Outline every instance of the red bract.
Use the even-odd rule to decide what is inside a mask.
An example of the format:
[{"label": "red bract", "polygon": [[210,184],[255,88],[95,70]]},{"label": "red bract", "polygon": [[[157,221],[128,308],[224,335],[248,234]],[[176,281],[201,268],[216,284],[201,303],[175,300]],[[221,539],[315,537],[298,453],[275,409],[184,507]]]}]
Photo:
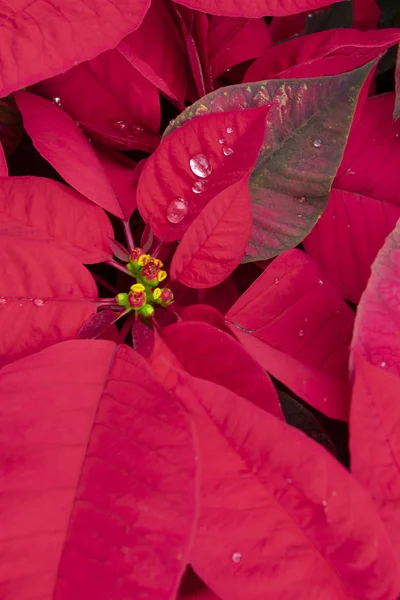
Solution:
[{"label": "red bract", "polygon": [[[316,9],[333,3],[332,0],[245,0],[239,2],[236,0],[176,0],[178,3],[200,11],[208,12],[212,14],[219,15],[253,17],[258,17],[266,15],[289,15],[305,11]],[[335,2],[340,0],[333,0]]]},{"label": "red bract", "polygon": [[[193,421],[198,441],[202,471],[199,500],[199,522],[190,556],[194,569],[222,599],[233,597],[260,600],[271,593],[284,598],[288,589],[296,590],[292,596],[304,600],[322,591],[331,600],[395,598],[397,588],[398,565],[386,532],[367,494],[341,465],[323,449],[304,435],[235,394],[214,383],[194,378],[184,378],[177,394]],[[307,586],[296,585],[306,575]]]},{"label": "red bract", "polygon": [[[2,458],[2,484],[1,501],[3,522],[0,543],[2,555],[8,557],[0,578],[1,596],[15,599],[32,597],[82,599],[96,596],[100,600],[144,597],[144,590],[149,600],[173,600],[187,560],[195,514],[195,452],[190,424],[187,417],[177,403],[155,380],[145,362],[130,348],[105,341],[74,341],[57,345],[0,370],[0,395],[8,401],[0,405],[1,441],[8,451]],[[144,423],[152,434],[142,437]],[[174,514],[179,504],[179,515]]]}]

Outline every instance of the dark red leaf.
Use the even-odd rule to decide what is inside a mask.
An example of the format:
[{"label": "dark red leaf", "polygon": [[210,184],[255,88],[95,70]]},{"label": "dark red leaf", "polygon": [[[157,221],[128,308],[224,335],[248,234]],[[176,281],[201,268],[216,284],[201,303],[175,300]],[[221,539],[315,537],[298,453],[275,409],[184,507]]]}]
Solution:
[{"label": "dark red leaf", "polygon": [[5,364],[61,341],[75,337],[80,328],[97,309],[94,300],[97,296],[96,286],[91,275],[75,258],[53,245],[24,240],[17,240],[4,236],[0,245],[0,365]]},{"label": "dark red leaf", "polygon": [[397,43],[400,38],[400,29],[387,29],[363,32],[352,29],[334,29],[294,38],[283,44],[272,46],[266,49],[262,56],[251,65],[245,76],[245,81],[250,82],[277,77],[282,78],[296,78],[330,76],[337,75],[364,65],[380,56],[390,47]]},{"label": "dark red leaf", "polygon": [[396,227],[387,238],[382,248],[379,252],[372,266],[372,272],[365,290],[358,306],[352,343],[352,349],[357,352],[373,365],[379,366],[400,376],[400,339],[398,333],[400,326],[400,314],[398,310],[400,291],[400,264],[399,260],[400,248],[400,221]]},{"label": "dark red leaf", "polygon": [[119,217],[123,218],[123,212],[114,191],[96,154],[90,143],[71,118],[58,107],[45,99],[29,92],[17,92],[15,96],[19,107],[23,115],[24,125],[36,148],[40,153],[60,174],[75,189],[98,205]]},{"label": "dark red leaf", "polygon": [[77,334],[77,338],[82,339],[96,339],[103,335],[108,328],[113,324],[122,316],[120,312],[109,310],[103,310],[91,316],[81,328]]},{"label": "dark red leaf", "polygon": [[395,119],[398,119],[400,115],[400,49],[398,49],[396,66],[395,75],[396,99],[395,107],[393,115]]},{"label": "dark red leaf", "polygon": [[167,133],[187,122],[210,112],[228,111],[239,106],[245,109],[270,103],[271,109],[267,116],[267,124],[264,142],[250,177],[249,189],[253,207],[253,225],[244,261],[264,260],[298,244],[308,234],[325,208],[328,200],[332,179],[340,163],[355,109],[359,92],[371,68],[370,64],[365,67],[338,76],[300,80],[270,81],[237,85],[217,90],[186,109],[172,124]]},{"label": "dark red leaf", "polygon": [[81,61],[90,59],[107,49],[115,47],[124,36],[138,27],[143,19],[150,4],[150,0],[122,0],[105,2],[104,0],[64,0],[51,3],[43,0],[33,3],[29,0],[23,0],[17,3],[2,2],[0,11],[2,15],[1,40],[1,57],[2,71],[0,81],[0,96],[2,97],[13,91],[64,71]]},{"label": "dark red leaf", "polygon": [[0,141],[6,155],[11,154],[18,146],[23,134],[23,127],[21,115],[15,103],[15,101],[12,95],[0,99]]},{"label": "dark red leaf", "polygon": [[191,417],[198,441],[201,467],[198,524],[190,558],[191,564],[207,585],[223,599],[260,600],[266,597],[308,599],[320,595],[321,590],[329,600],[395,599],[400,588],[398,564],[386,531],[368,495],[347,471],[328,452],[302,433],[226,389],[208,381],[186,377],[176,393]]},{"label": "dark red leaf", "polygon": [[[266,356],[271,355],[271,371],[267,361],[262,363],[265,368],[303,399],[322,412],[334,418],[346,419],[346,399],[326,392],[335,380],[346,386],[348,378],[348,367],[349,347],[354,319],[354,315],[329,282],[323,278],[315,263],[299,250],[292,250],[284,253],[273,261],[227,313],[226,320],[238,330],[250,334],[272,349],[265,348]],[[312,396],[304,396],[304,387],[309,376],[316,377],[319,371],[323,381],[327,376],[327,384],[312,390]],[[274,349],[280,352],[282,365],[278,374],[275,370],[274,363],[279,356]],[[297,360],[289,360],[285,367],[286,356]],[[296,363],[300,366],[300,370],[294,367]],[[301,368],[302,363],[306,369]]]},{"label": "dark red leaf", "polygon": [[[156,236],[161,239],[168,235],[168,241],[181,239],[182,235],[201,212],[208,202],[231,185],[241,182],[247,177],[255,162],[262,141],[268,107],[262,107],[256,110],[236,111],[207,115],[200,119],[195,119],[179,129],[163,140],[160,146],[146,162],[140,176],[137,194],[138,208],[145,221],[151,220],[152,228]],[[168,220],[169,211],[176,203],[177,199],[183,199],[187,204],[187,213]]]},{"label": "dark red leaf", "polygon": [[353,474],[369,493],[377,506],[383,521],[386,525],[396,553],[400,558],[400,446],[399,442],[400,412],[399,398],[400,392],[400,378],[379,367],[372,366],[361,356],[357,354],[355,358],[355,380],[352,398],[350,417],[350,435],[351,469]]},{"label": "dark red leaf", "polygon": [[353,0],[353,28],[360,30],[377,29],[381,12],[380,8],[375,0]]},{"label": "dark red leaf", "polygon": [[179,3],[199,11],[208,12],[215,15],[224,15],[234,17],[262,17],[266,15],[273,16],[284,16],[316,9],[341,0],[243,0],[239,2],[236,0],[175,0]]},{"label": "dark red leaf", "polygon": [[244,349],[236,340],[226,333],[217,329],[206,323],[185,321],[163,328],[162,334],[164,339],[185,368],[191,375],[217,383],[232,391],[279,418],[284,419],[275,388],[268,376],[262,368]]},{"label": "dark red leaf", "polygon": [[6,177],[8,174],[8,167],[6,157],[2,146],[0,141],[0,177]]},{"label": "dark red leaf", "polygon": [[110,238],[113,234],[112,226],[105,213],[71,188],[52,180],[41,177],[7,177],[0,180],[0,234],[14,238],[14,244],[27,240],[49,243],[67,252],[83,263],[95,263],[111,258]]},{"label": "dark red leaf", "polygon": [[116,149],[127,150],[137,148],[146,151],[153,151],[159,142],[160,110],[158,90],[130,64],[119,51],[115,49],[104,53],[90,61],[79,65],[63,74],[39,84],[36,89],[50,100],[57,98],[59,104],[74,120],[79,122],[92,138]]},{"label": "dark red leaf", "polygon": [[153,0],[144,20],[139,28],[128,36],[119,44],[118,49],[140,73],[161,90],[165,95],[178,103],[179,108],[183,110],[187,84],[186,52],[183,40],[170,12],[161,0]]},{"label": "dark red leaf", "polygon": [[0,545],[3,562],[0,582],[1,596],[18,600],[31,600],[35,598],[81,600],[95,597],[99,600],[124,599],[174,600],[186,563],[195,515],[195,452],[190,425],[186,416],[174,399],[154,379],[145,362],[132,349],[106,341],[82,340],[62,343],[3,368],[0,372],[0,396],[8,401],[0,403],[2,487],[2,524]]}]

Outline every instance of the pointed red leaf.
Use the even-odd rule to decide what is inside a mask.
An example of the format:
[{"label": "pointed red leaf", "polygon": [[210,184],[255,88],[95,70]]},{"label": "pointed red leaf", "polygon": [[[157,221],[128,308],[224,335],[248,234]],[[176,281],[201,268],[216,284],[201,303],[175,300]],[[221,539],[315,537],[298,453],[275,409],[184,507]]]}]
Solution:
[{"label": "pointed red leaf", "polygon": [[277,77],[282,78],[294,78],[316,77],[337,75],[364,65],[380,56],[390,47],[397,43],[400,39],[400,29],[387,29],[363,32],[352,29],[333,29],[308,35],[294,38],[283,44],[272,46],[266,49],[262,56],[251,65],[247,72],[244,80],[250,82]]},{"label": "pointed red leaf", "polygon": [[398,166],[400,159],[400,121],[393,122],[394,93],[386,93],[368,99],[363,108],[358,122],[352,129],[341,164],[334,182],[334,187],[395,204],[400,205],[398,190]]},{"label": "pointed red leaf", "polygon": [[[343,385],[347,385],[348,373],[349,344],[351,339],[354,316],[351,310],[340,297],[330,283],[322,277],[320,271],[309,257],[299,250],[292,250],[284,253],[273,261],[226,314],[226,321],[238,329],[248,333],[281,353],[282,365],[279,377],[282,382],[308,402],[326,414],[336,412],[336,418],[346,418],[342,411],[347,401],[323,394],[322,389],[315,389],[311,399],[299,393],[301,386],[294,390],[293,385],[298,369],[292,370],[284,366],[285,355],[297,360],[289,360],[291,364],[298,361],[311,369],[311,373],[319,372],[331,380],[338,380]],[[272,357],[278,356],[272,350]],[[278,376],[272,369],[271,374]]]},{"label": "pointed red leaf", "polygon": [[400,557],[400,419],[399,397],[400,393],[400,380],[398,376],[370,364],[358,354],[355,358],[355,377],[350,416],[350,435],[351,469],[354,475],[370,494],[375,503],[386,526],[398,557]]},{"label": "pointed red leaf", "polygon": [[180,314],[183,320],[188,321],[198,321],[207,323],[231,335],[231,331],[225,322],[224,318],[220,312],[211,306],[203,304],[194,304],[184,308]]},{"label": "pointed red leaf", "polygon": [[161,90],[165,95],[178,103],[183,110],[187,83],[187,61],[184,43],[177,26],[174,21],[170,12],[161,0],[153,0],[144,20],[138,29],[124,38],[117,48],[140,73]]},{"label": "pointed red leaf", "polygon": [[308,599],[322,594],[331,600],[363,600],[395,599],[400,587],[398,564],[384,527],[373,504],[366,493],[352,477],[327,451],[303,434],[226,389],[208,381],[186,377],[176,393],[193,421],[198,441],[201,468],[198,527],[189,560],[201,578],[223,599],[263,600],[267,597]]},{"label": "pointed red leaf", "polygon": [[231,110],[240,106],[245,113],[251,107],[268,104],[272,107],[267,116],[267,125],[264,141],[250,177],[249,188],[253,210],[253,225],[244,261],[266,260],[300,243],[310,231],[325,208],[328,201],[332,180],[340,163],[360,91],[371,69],[371,63],[364,67],[338,76],[297,80],[273,80],[242,84],[217,90],[186,109],[167,130],[167,134],[188,121],[195,122],[206,113]]},{"label": "pointed red leaf", "polygon": [[2,71],[0,81],[0,96],[2,97],[13,91],[66,70],[79,62],[90,59],[107,49],[115,47],[126,34],[138,27],[143,19],[150,4],[149,0],[122,0],[105,2],[101,0],[64,0],[52,3],[41,0],[33,3],[27,0],[16,3],[2,2],[1,9],[2,16],[1,43]]},{"label": "pointed red leaf", "polygon": [[[162,240],[168,234],[168,241],[180,239],[182,235],[211,199],[231,185],[241,183],[251,170],[256,160],[262,141],[268,107],[263,107],[254,110],[226,112],[208,115],[190,122],[162,140],[161,145],[147,161],[140,176],[137,194],[138,208],[145,221],[151,220],[151,226],[156,236]],[[180,197],[187,203],[188,213],[179,223],[167,220],[168,210]],[[227,199],[221,194],[222,201],[228,202],[230,198],[228,189]]]},{"label": "pointed red leaf", "polygon": [[219,384],[254,403],[278,418],[284,419],[279,402],[277,393],[270,379],[263,369],[244,349],[232,336],[205,323],[188,321],[174,324],[163,329],[162,335],[181,363],[190,374]]},{"label": "pointed red leaf", "polygon": [[159,142],[160,110],[158,90],[129,63],[115,48],[106,52],[88,62],[80,64],[63,74],[39,84],[35,89],[49,99],[57,98],[60,105],[74,120],[79,122],[92,138],[116,149],[128,150],[137,148],[149,152],[153,151]]},{"label": "pointed red leaf", "polygon": [[[96,339],[101,337],[105,333],[108,328],[122,317],[122,313],[111,310],[103,310],[91,316],[83,325],[80,329],[77,335],[77,339]],[[102,339],[108,339],[107,337]]]},{"label": "pointed red leaf", "polygon": [[47,100],[29,92],[20,91],[15,95],[18,106],[23,116],[24,125],[36,148],[39,152],[59,173],[69,184],[82,194],[106,210],[121,218],[123,214],[111,184],[92,146],[70,117],[59,108]]},{"label": "pointed red leaf", "polygon": [[365,288],[370,274],[372,264],[387,235],[392,231],[400,217],[400,207],[363,195],[338,189],[332,189],[328,205],[323,215],[307,238],[303,241],[305,250],[316,262],[324,274],[331,282],[342,296],[354,303],[358,303],[361,295]]},{"label": "pointed red leaf", "polygon": [[205,207],[193,222],[185,233],[173,257],[170,269],[171,279],[177,279],[187,286],[197,288],[205,288],[217,285],[227,278],[240,263],[244,254],[250,233],[252,222],[251,202],[248,190],[248,176],[227,188],[215,196]]},{"label": "pointed red leaf", "polygon": [[97,296],[96,286],[91,275],[75,258],[53,245],[24,240],[18,240],[4,236],[0,245],[0,364],[2,365],[27,355],[60,341],[75,337],[80,328],[87,319],[96,312],[96,305],[93,301]]},{"label": "pointed red leaf", "polygon": [[158,600],[174,600],[186,562],[195,511],[195,451],[188,419],[176,402],[155,380],[144,361],[127,346],[116,346],[112,341],[79,341],[62,343],[6,367],[0,371],[0,396],[8,399],[0,405],[2,464],[2,525],[0,537],[1,554],[3,558],[0,595],[14,600],[61,599],[69,600],[127,598]]},{"label": "pointed red leaf", "polygon": [[379,252],[371,268],[372,272],[365,290],[358,306],[352,342],[352,349],[359,353],[371,364],[382,367],[393,373],[400,375],[400,339],[398,333],[400,326],[400,314],[398,309],[400,292],[400,221],[387,239]]},{"label": "pointed red leaf", "polygon": [[266,15],[272,16],[279,15],[284,16],[316,9],[341,0],[241,0],[240,2],[237,0],[175,0],[179,3],[199,11],[208,12],[215,15],[223,15],[235,17],[262,17]]},{"label": "pointed red leaf", "polygon": [[8,177],[0,180],[0,234],[15,238],[15,243],[25,240],[48,242],[64,250],[83,263],[96,263],[112,257],[109,237],[113,235],[112,226],[105,213],[72,189],[60,183],[41,177]]}]

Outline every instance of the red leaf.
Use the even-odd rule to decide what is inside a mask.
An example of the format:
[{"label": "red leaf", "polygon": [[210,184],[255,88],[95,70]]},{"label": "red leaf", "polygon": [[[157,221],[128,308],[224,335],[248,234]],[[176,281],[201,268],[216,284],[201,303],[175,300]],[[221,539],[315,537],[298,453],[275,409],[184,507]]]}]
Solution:
[{"label": "red leaf", "polygon": [[3,236],[0,247],[0,364],[5,364],[32,353],[60,341],[74,337],[85,321],[96,312],[96,305],[93,301],[97,295],[96,285],[90,273],[73,257],[52,245],[23,240],[17,240]]},{"label": "red leaf", "polygon": [[178,103],[180,110],[184,108],[187,81],[186,54],[183,40],[170,12],[161,0],[153,0],[144,20],[139,28],[128,36],[119,44],[118,49],[140,73],[161,90],[165,95]]},{"label": "red leaf", "polygon": [[398,49],[396,66],[395,75],[395,80],[396,98],[395,107],[393,115],[394,119],[398,119],[400,115],[400,50]]},{"label": "red leaf", "polygon": [[0,99],[0,141],[6,155],[9,155],[17,148],[24,133],[21,115],[15,103],[15,101],[12,95]]},{"label": "red leaf", "polygon": [[400,205],[399,196],[397,191],[398,183],[398,166],[400,159],[400,122],[394,123],[392,116],[394,101],[394,93],[388,93],[369,98],[366,102],[360,116],[360,120],[352,129],[342,162],[334,182],[334,187],[340,189],[358,193],[375,199]]},{"label": "red leaf", "polygon": [[261,57],[252,64],[246,74],[245,81],[249,82],[278,77],[283,78],[299,78],[329,76],[338,75],[364,65],[380,56],[390,47],[397,43],[400,38],[400,29],[387,29],[363,32],[351,29],[333,29],[295,38],[284,43],[267,48]]},{"label": "red leaf", "polygon": [[381,12],[380,8],[375,0],[353,0],[353,28],[361,30],[376,29],[378,26]]},{"label": "red leaf", "polygon": [[398,310],[400,290],[400,221],[387,239],[379,252],[372,266],[372,272],[365,290],[358,306],[353,335],[352,348],[372,364],[384,368],[393,373],[400,375],[400,341],[398,333],[400,326],[400,314]]},{"label": "red leaf", "polygon": [[102,0],[64,0],[53,3],[42,1],[32,3],[27,0],[12,4],[3,1],[1,5],[2,20],[1,39],[2,72],[0,82],[0,96],[2,97],[13,91],[66,70],[79,62],[90,59],[107,49],[115,47],[126,34],[138,27],[143,19],[150,4],[149,0],[122,0],[106,2]]},{"label": "red leaf", "polygon": [[213,307],[205,304],[195,304],[186,307],[181,311],[180,316],[186,321],[198,321],[207,323],[229,334],[231,334],[230,330],[226,324],[224,319],[221,313]]},{"label": "red leaf", "polygon": [[80,329],[77,335],[77,338],[82,339],[96,339],[101,337],[111,325],[115,323],[122,316],[121,312],[116,312],[112,310],[103,310],[91,316],[83,325]]},{"label": "red leaf", "polygon": [[146,151],[153,151],[159,142],[160,110],[158,90],[132,66],[116,49],[104,53],[89,62],[83,63],[63,74],[39,84],[36,89],[49,99],[57,98],[60,105],[74,120],[80,122],[91,137],[116,149],[127,150],[137,148]]},{"label": "red leaf", "polygon": [[177,2],[193,9],[217,15],[222,15],[234,17],[262,17],[266,15],[273,16],[284,16],[315,9],[340,1],[341,0],[244,0],[240,2],[237,0],[174,0]]},{"label": "red leaf", "polygon": [[215,79],[219,77],[227,70],[239,64],[259,57],[268,46],[272,45],[272,41],[266,21],[262,18],[258,19],[234,18],[230,17],[226,18],[211,16],[208,40],[209,59],[212,69],[212,74]]},{"label": "red leaf", "polygon": [[129,158],[121,153],[103,149],[96,148],[96,154],[112,187],[122,210],[125,222],[129,220],[136,207],[136,198],[138,181],[143,164],[139,162],[137,165]]},{"label": "red leaf", "polygon": [[2,597],[23,600],[38,598],[70,600],[124,598],[159,600],[174,600],[185,565],[194,519],[196,462],[190,425],[186,416],[174,400],[153,378],[144,360],[126,346],[117,346],[109,341],[81,341],[61,343],[7,367],[0,372],[0,395],[8,400],[0,405],[2,460],[2,521],[1,548],[3,564],[0,588]]},{"label": "red leaf", "polygon": [[8,174],[8,167],[6,157],[2,146],[0,141],[0,177],[6,177]]},{"label": "red leaf", "polygon": [[[199,520],[190,559],[195,570],[211,589],[224,599],[259,600],[267,597],[307,599],[320,596],[321,589],[329,600],[395,599],[400,587],[398,565],[384,527],[369,497],[346,470],[323,448],[297,430],[215,383],[186,377],[177,394],[193,421],[198,441],[201,466]],[[306,579],[307,585],[297,585]]]},{"label": "red leaf", "polygon": [[256,106],[269,105],[271,109],[267,116],[267,126],[263,144],[250,177],[249,188],[253,211],[253,225],[244,261],[265,260],[299,244],[311,230],[327,205],[332,181],[342,158],[359,93],[371,69],[369,65],[339,76],[296,80],[273,80],[233,86],[215,91],[186,109],[167,130],[167,134],[190,121],[196,123],[196,117],[205,119],[205,113],[231,110],[240,106],[244,112]]},{"label": "red leaf", "polygon": [[263,369],[244,349],[238,342],[229,335],[205,323],[187,321],[174,324],[163,329],[162,334],[167,343],[185,368],[191,375],[217,383],[229,389],[282,420],[284,419],[280,406],[277,393],[270,379]]},{"label": "red leaf", "polygon": [[370,275],[371,265],[389,233],[393,230],[400,215],[400,206],[395,206],[387,202],[382,202],[376,199],[358,194],[337,189],[332,189],[329,202],[326,210],[310,234],[303,242],[305,250],[316,262],[324,274],[328,278],[343,297],[355,303],[359,302],[360,297],[366,286]]},{"label": "red leaf", "polygon": [[365,359],[357,354],[355,362],[355,377],[350,416],[350,437],[351,467],[354,475],[370,494],[378,508],[383,521],[386,525],[396,553],[400,558],[400,446],[399,442],[400,406],[398,401],[400,392],[400,379],[384,369],[370,365]]},{"label": "red leaf", "polygon": [[248,191],[248,177],[235,183],[215,196],[206,206],[193,222],[184,235],[173,257],[170,270],[171,277],[190,287],[199,288],[211,287],[220,284],[239,265],[244,255],[252,224],[252,214],[250,197]]},{"label": "red leaf", "polygon": [[[256,110],[224,112],[205,116],[199,119],[195,119],[163,139],[161,145],[147,161],[143,168],[139,181],[137,196],[138,208],[145,221],[151,220],[152,228],[156,236],[161,239],[168,235],[168,241],[178,240],[207,204],[212,199],[231,185],[242,181],[249,173],[255,162],[262,140],[268,106]],[[188,213],[177,225],[167,219],[168,211],[178,199],[182,198],[188,205]],[[199,167],[198,156],[201,162]]]},{"label": "red leaf", "polygon": [[49,179],[36,177],[9,177],[0,180],[0,234],[15,238],[15,245],[24,240],[48,242],[64,250],[83,263],[97,263],[112,257],[109,237],[113,235],[112,226],[104,212],[69,187]]},{"label": "red leaf", "polygon": [[[305,254],[297,249],[284,253],[273,261],[226,314],[227,322],[257,338],[280,352],[284,361],[286,355],[295,358],[314,373],[318,371],[329,378],[346,384],[348,377],[348,368],[349,344],[351,339],[354,315],[329,282],[321,277],[321,273],[313,262]],[[309,398],[299,393],[299,387],[294,390],[292,382],[296,377],[288,367],[283,367],[279,375],[282,382],[308,402],[326,414],[334,412],[342,418],[347,418],[343,412],[345,401],[336,397],[327,396],[319,389],[314,390],[313,397]],[[277,372],[270,371],[275,377]],[[277,354],[272,352],[273,358]],[[264,362],[263,367],[268,368]]]},{"label": "red leaf", "polygon": [[121,218],[123,214],[113,189],[95,152],[90,143],[76,125],[72,119],[59,108],[43,98],[29,92],[19,92],[15,94],[18,106],[23,115],[24,125],[36,148],[40,153],[59,173],[71,186],[98,205]]}]

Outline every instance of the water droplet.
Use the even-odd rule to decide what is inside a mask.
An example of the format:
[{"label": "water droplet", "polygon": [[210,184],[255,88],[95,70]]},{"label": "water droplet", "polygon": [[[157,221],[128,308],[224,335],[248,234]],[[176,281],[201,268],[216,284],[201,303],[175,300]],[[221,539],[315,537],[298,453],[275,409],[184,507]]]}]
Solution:
[{"label": "water droplet", "polygon": [[5,305],[7,302],[6,298],[2,297],[0,299],[0,305]]},{"label": "water droplet", "polygon": [[349,168],[348,170],[347,168],[346,174],[351,175],[355,175],[355,171],[354,171]]},{"label": "water droplet", "polygon": [[39,307],[43,307],[45,305],[45,301],[41,298],[36,298],[32,300],[34,301],[33,302],[34,306]]},{"label": "water droplet", "polygon": [[227,127],[226,129],[226,133],[228,134],[232,134],[233,132],[233,128],[231,127]]},{"label": "water droplet", "polygon": [[78,129],[82,132],[83,132],[83,129],[80,122],[79,121],[75,121],[77,122],[75,123]]},{"label": "water droplet", "polygon": [[400,134],[398,133],[396,133],[396,137],[399,137]]},{"label": "water droplet", "polygon": [[222,151],[225,156],[228,156],[234,153],[234,151],[231,147],[227,146],[224,146]]},{"label": "water droplet", "polygon": [[240,562],[242,557],[241,553],[237,552],[236,552],[232,554],[232,560],[234,563],[238,563]]},{"label": "water droplet", "polygon": [[327,398],[325,396],[323,399],[324,402],[327,402]]},{"label": "water droplet", "polygon": [[138,136],[142,134],[143,133],[143,129],[142,127],[133,125],[132,127],[131,125],[131,130],[134,136]]},{"label": "water droplet", "polygon": [[188,203],[182,198],[177,197],[167,206],[167,220],[171,223],[176,224],[182,221],[186,216],[188,212]]},{"label": "water droplet", "polygon": [[299,218],[302,218],[304,216],[301,214],[297,214],[298,219]]},{"label": "water droplet", "polygon": [[304,330],[301,329],[298,333],[299,338],[300,337],[303,337],[304,335]]},{"label": "water droplet", "polygon": [[308,318],[306,316],[304,319],[305,322],[308,322]]},{"label": "water droplet", "polygon": [[192,190],[195,194],[199,194],[203,192],[204,191],[205,181],[197,181],[193,184],[192,189]]},{"label": "water droplet", "polygon": [[326,500],[322,500],[322,506],[325,507],[326,507],[328,503],[327,502]]},{"label": "water droplet", "polygon": [[322,146],[322,140],[318,138],[313,141],[313,143],[314,147],[319,148]]},{"label": "water droplet", "polygon": [[291,478],[287,478],[287,480],[286,480],[288,484],[289,484],[293,483],[293,479]]},{"label": "water droplet", "polygon": [[385,368],[387,365],[388,364],[384,361],[383,360],[380,364],[381,367]]},{"label": "water droplet", "polygon": [[228,69],[227,67],[226,72],[230,72],[232,69],[232,67],[229,68]]},{"label": "water droplet", "polygon": [[277,285],[279,282],[279,278],[275,278],[274,280],[274,284]]},{"label": "water droplet", "polygon": [[199,177],[204,178],[208,177],[212,173],[212,168],[206,156],[202,154],[198,154],[191,158],[189,162],[191,170],[195,175]]},{"label": "water droplet", "polygon": [[320,285],[324,285],[324,281],[321,279],[319,279],[319,283]]},{"label": "water droplet", "polygon": [[120,120],[113,123],[113,127],[118,131],[125,131],[127,128],[128,127],[126,122],[122,120]]},{"label": "water droplet", "polygon": [[306,197],[304,196],[301,196],[297,197],[297,199],[300,203],[304,203],[306,201]]},{"label": "water droplet", "polygon": [[225,140],[224,138],[221,138],[218,140],[219,144],[223,145],[221,144],[225,144]]},{"label": "water droplet", "polygon": [[62,104],[61,99],[60,97],[54,97],[53,100],[53,105],[54,103],[57,107],[62,108]]}]

